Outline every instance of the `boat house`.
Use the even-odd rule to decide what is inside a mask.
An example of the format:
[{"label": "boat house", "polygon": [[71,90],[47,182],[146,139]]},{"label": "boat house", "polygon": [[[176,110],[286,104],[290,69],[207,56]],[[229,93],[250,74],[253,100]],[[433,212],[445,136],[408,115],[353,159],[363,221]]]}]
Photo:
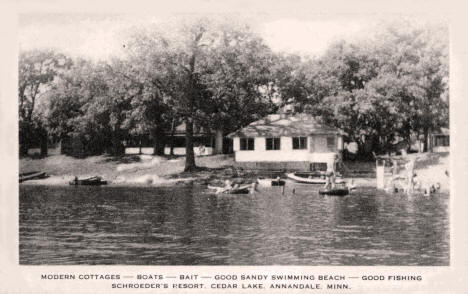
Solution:
[{"label": "boat house", "polygon": [[341,154],[343,147],[343,132],[339,129],[321,124],[312,116],[308,114],[272,114],[261,120],[256,121],[241,129],[228,135],[232,139],[236,165],[249,169],[281,169],[305,171],[324,170],[332,164],[336,156]]}]

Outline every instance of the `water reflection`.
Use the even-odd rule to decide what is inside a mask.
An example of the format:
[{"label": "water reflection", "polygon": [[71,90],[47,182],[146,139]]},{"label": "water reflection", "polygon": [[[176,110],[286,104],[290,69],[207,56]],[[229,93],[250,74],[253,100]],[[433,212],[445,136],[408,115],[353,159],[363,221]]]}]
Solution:
[{"label": "water reflection", "polygon": [[298,189],[296,194],[287,193],[283,196],[277,188],[266,189],[253,195],[212,195],[200,188],[182,187],[170,188],[70,187],[20,186],[20,264],[110,264],[193,265],[197,264],[246,265],[443,265],[449,265],[448,195],[420,196],[390,195],[371,189],[362,189],[348,197],[322,197],[309,188]]}]

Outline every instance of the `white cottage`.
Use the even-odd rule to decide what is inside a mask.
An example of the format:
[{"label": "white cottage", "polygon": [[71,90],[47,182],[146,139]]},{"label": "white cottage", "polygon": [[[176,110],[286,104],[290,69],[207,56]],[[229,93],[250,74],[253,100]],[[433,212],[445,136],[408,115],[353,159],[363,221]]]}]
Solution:
[{"label": "white cottage", "polygon": [[244,128],[228,135],[233,141],[233,148],[235,155],[235,160],[238,165],[246,168],[271,169],[314,170],[323,170],[330,166],[333,162],[335,157],[340,154],[343,149],[343,133],[341,130],[318,123],[313,116],[306,114],[297,114],[293,115],[281,114],[268,115],[265,119],[254,122]]}]

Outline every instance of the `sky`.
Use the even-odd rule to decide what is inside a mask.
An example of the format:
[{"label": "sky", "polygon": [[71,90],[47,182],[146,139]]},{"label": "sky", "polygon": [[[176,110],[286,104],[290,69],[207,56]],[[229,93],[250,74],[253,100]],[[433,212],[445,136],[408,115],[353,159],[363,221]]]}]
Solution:
[{"label": "sky", "polygon": [[[129,15],[88,15],[44,14],[42,15],[21,15],[19,22],[19,41],[20,49],[46,48],[51,47],[74,56],[83,56],[96,60],[105,59],[119,54],[124,42],[123,37],[131,27],[164,21],[153,16]],[[264,39],[267,44],[275,51],[280,51],[318,56],[323,53],[331,42],[338,39],[352,39],[358,36],[373,24],[374,20],[363,18],[295,18],[287,17],[279,18],[264,16],[259,17],[250,17],[249,21],[254,23],[255,29]]]}]

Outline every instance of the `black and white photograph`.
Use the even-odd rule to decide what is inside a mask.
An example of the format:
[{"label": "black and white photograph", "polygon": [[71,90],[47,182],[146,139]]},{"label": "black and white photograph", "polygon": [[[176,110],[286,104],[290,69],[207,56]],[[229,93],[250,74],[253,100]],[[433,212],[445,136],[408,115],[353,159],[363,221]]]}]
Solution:
[{"label": "black and white photograph", "polygon": [[19,265],[219,265],[396,266],[450,266],[450,206],[449,41],[449,26],[445,18],[347,14],[308,14],[295,17],[272,14],[172,14],[164,15],[41,13],[26,13],[18,16],[18,63]]}]

